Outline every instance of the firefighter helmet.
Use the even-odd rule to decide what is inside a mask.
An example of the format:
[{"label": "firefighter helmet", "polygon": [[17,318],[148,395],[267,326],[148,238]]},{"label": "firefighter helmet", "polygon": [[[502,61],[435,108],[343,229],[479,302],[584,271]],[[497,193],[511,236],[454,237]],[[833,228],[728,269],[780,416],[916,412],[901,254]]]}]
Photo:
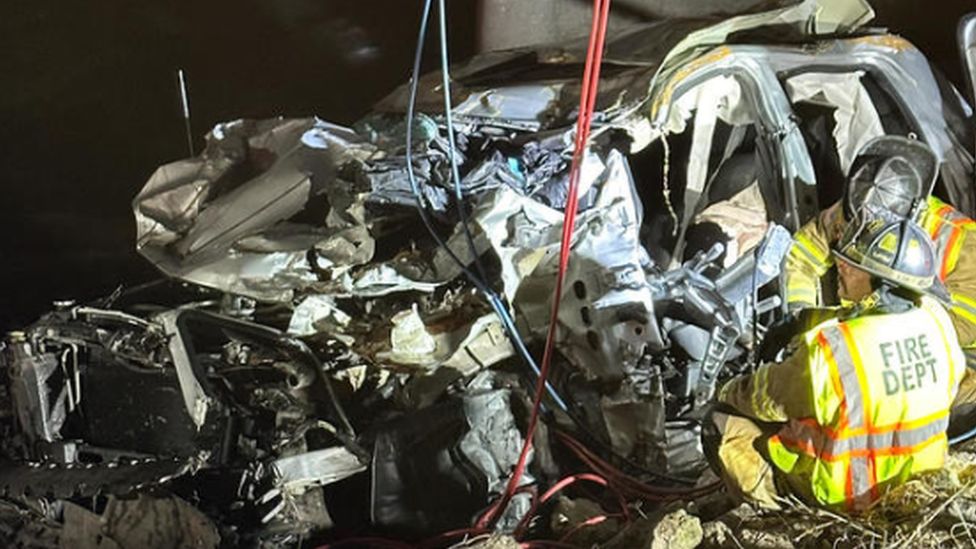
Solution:
[{"label": "firefighter helmet", "polygon": [[903,217],[909,217],[921,201],[931,193],[937,174],[938,160],[931,148],[917,140],[895,135],[884,135],[873,139],[864,145],[853,162],[849,174],[849,180],[843,200],[843,209],[846,220],[853,219],[861,208],[884,209]]},{"label": "firefighter helmet", "polygon": [[889,210],[876,214],[867,209],[860,209],[856,219],[850,222],[836,246],[834,253],[844,260],[890,283],[916,292],[929,294],[943,301],[948,301],[949,296],[937,275],[938,269],[937,253],[929,236],[919,225],[910,219],[894,215]]}]

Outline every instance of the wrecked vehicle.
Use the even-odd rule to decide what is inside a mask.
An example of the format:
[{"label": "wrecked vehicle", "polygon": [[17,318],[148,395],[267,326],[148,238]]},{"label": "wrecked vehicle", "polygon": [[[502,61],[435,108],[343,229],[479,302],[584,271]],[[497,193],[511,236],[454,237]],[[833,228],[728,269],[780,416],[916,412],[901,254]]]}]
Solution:
[{"label": "wrecked vehicle", "polygon": [[[534,364],[521,361],[540,344],[547,330],[585,43],[482,54],[452,69],[454,134],[448,136],[438,74],[419,79],[416,102],[405,85],[351,129],[312,118],[233,121],[215,126],[201,155],[159,167],[134,201],[138,251],[166,275],[197,289],[186,302],[164,305],[65,306],[8,339],[3,355],[7,384],[5,496],[60,522],[83,499],[163,490],[205,513],[223,545],[295,545],[354,532],[388,532],[414,539],[468,524],[503,488],[523,444],[518,422],[525,416]],[[913,135],[931,146],[942,162],[936,192],[967,214],[974,214],[971,109],[961,95],[903,38],[864,26],[873,14],[867,4],[811,1],[725,20],[664,21],[622,29],[607,43],[592,143],[582,167],[580,204],[546,404],[552,437],[536,436],[532,475],[541,482],[557,479],[596,455],[676,496],[693,493],[707,467],[700,441],[699,417],[722,380],[753,369],[765,331],[784,314],[780,274],[792,232],[840,195],[844,175],[861,144],[883,133]],[[534,507],[526,490],[511,507],[500,527],[512,531]],[[433,238],[416,213],[420,204],[441,235]],[[452,185],[452,155],[457,156],[460,193]]]},{"label": "wrecked vehicle", "polygon": [[[0,475],[5,497],[86,498],[136,487],[147,489],[166,483],[200,495],[194,503],[204,509],[220,509],[223,523],[248,526],[235,543],[248,543],[252,534],[265,541],[281,542],[331,526],[321,487],[365,470],[365,456],[316,356],[304,343],[267,327],[193,308],[170,310],[145,319],[119,311],[72,305],[47,315],[26,332],[10,335],[6,350],[8,413],[12,419],[4,454],[21,465],[5,468]],[[227,543],[239,537],[222,530]]]}]

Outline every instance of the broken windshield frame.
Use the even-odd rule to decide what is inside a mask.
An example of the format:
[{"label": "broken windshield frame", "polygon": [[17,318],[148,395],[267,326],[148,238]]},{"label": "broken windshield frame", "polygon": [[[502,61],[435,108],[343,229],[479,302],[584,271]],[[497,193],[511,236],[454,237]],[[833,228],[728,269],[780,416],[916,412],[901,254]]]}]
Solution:
[{"label": "broken windshield frame", "polygon": [[802,136],[794,121],[789,101],[770,67],[749,55],[739,55],[738,48],[729,48],[729,53],[720,60],[703,66],[674,85],[674,92],[667,108],[659,111],[656,126],[663,127],[673,106],[684,95],[709,79],[721,76],[733,76],[742,88],[744,96],[756,118],[755,122],[758,129],[757,146],[760,162],[760,186],[768,200],[774,200],[772,212],[779,212],[771,219],[795,231],[806,217],[813,214],[816,203],[811,194],[815,194],[813,171]]},{"label": "broken windshield frame", "polygon": [[837,41],[831,44],[831,52],[806,52],[794,49],[751,47],[764,53],[776,71],[781,88],[791,77],[810,72],[836,73],[864,72],[888,97],[897,108],[909,127],[918,137],[931,146],[941,160],[940,178],[936,191],[964,212],[971,215],[976,207],[976,195],[973,191],[973,161],[971,152],[963,144],[973,140],[961,134],[966,126],[965,104],[958,94],[947,97],[947,82],[940,82],[938,73],[918,50],[902,39],[891,36],[871,38],[888,40],[868,48],[863,39]]}]

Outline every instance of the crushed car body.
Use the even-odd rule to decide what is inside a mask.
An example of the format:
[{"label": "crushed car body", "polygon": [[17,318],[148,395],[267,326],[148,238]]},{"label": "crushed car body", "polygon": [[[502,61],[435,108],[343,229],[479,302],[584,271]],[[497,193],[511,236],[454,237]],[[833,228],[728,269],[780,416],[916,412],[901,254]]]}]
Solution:
[{"label": "crushed car body", "polygon": [[[222,546],[292,546],[359,532],[387,532],[412,540],[467,525],[501,492],[518,458],[533,372],[508,334],[512,328],[536,351],[549,325],[584,43],[482,54],[452,69],[455,135],[448,139],[437,77],[420,78],[415,117],[407,121],[409,88],[397,89],[351,129],[312,118],[231,121],[212,128],[203,154],[158,168],[134,200],[138,252],[192,295],[177,303],[141,302],[139,292],[89,306],[65,304],[7,340],[2,357],[6,375],[5,456],[11,464],[0,475],[5,498],[44,517],[55,531],[94,512],[92,498],[169,497],[151,505],[201,511],[187,519]],[[566,435],[636,475],[673,487],[700,487],[706,468],[698,422],[720,381],[754,369],[764,333],[784,312],[781,266],[796,229],[839,196],[844,175],[858,146],[881,133],[911,134],[930,145],[942,161],[936,192],[967,214],[974,214],[971,107],[904,38],[864,26],[873,14],[867,4],[805,1],[784,8],[726,19],[649,23],[617,33],[607,44],[592,143],[581,169],[580,207],[558,325],[546,430],[535,438],[531,473],[499,528],[512,532],[532,509],[531,487],[577,471],[579,460],[556,443]],[[509,326],[462,274],[478,269],[515,320]],[[429,234],[417,215],[418,205],[428,212],[444,246]],[[461,177],[461,195],[451,185],[451,141]]]}]

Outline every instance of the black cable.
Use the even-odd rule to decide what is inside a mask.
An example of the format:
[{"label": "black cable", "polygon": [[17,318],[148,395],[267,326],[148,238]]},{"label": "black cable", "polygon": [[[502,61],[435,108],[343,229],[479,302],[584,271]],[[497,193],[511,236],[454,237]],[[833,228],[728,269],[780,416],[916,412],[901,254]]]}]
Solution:
[{"label": "black cable", "polygon": [[[541,374],[539,368],[532,357],[518,331],[513,320],[499,297],[487,284],[471,271],[438,234],[432,224],[424,204],[424,200],[417,181],[412,161],[413,129],[423,48],[432,4],[432,0],[425,0],[413,65],[406,121],[406,164],[409,183],[416,202],[418,212],[425,227],[440,248],[442,248],[470,281],[484,296],[500,319],[507,334],[519,354],[539,378]],[[568,410],[567,406],[552,386],[546,381],[547,392],[561,409]],[[442,40],[442,48],[446,49],[446,44]],[[455,170],[457,163],[451,162]],[[449,108],[446,116],[450,116]],[[459,210],[464,208],[459,204]]]},{"label": "black cable", "polygon": [[453,122],[449,68],[448,42],[446,22],[446,9],[445,0],[438,0],[440,57],[442,84],[442,93],[444,101],[445,121],[449,149],[448,154],[451,171],[451,175],[456,202],[458,221],[462,228],[471,255],[478,273],[482,280],[487,285],[488,278],[484,269],[472,235],[467,217],[461,180],[456,157],[456,147]]},{"label": "black cable", "polygon": [[976,427],[974,427],[969,430],[954,437],[948,440],[948,444],[951,446],[966,442],[976,437]]}]

